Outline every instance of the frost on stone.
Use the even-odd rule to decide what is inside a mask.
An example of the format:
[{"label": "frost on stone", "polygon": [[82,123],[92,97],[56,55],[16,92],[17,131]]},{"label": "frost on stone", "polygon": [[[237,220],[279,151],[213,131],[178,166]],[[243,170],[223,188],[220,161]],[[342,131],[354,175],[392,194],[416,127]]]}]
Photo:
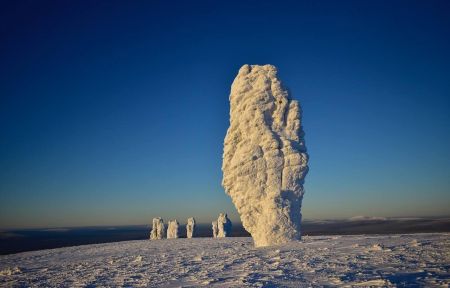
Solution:
[{"label": "frost on stone", "polygon": [[218,230],[217,233],[217,237],[221,238],[224,237],[229,237],[231,236],[232,224],[230,220],[228,219],[227,214],[223,213],[220,213],[217,222],[217,226]]},{"label": "frost on stone", "polygon": [[297,101],[291,99],[288,92],[277,77],[277,69],[271,65],[244,65],[239,71],[231,87],[230,102],[230,124],[225,138],[222,167],[223,175],[222,185],[236,207],[244,227],[252,236],[255,246],[267,246],[300,239],[301,235],[301,205],[304,192],[303,183],[308,170],[308,158],[304,141],[304,134],[301,121],[301,108]]},{"label": "frost on stone", "polygon": [[152,227],[152,229],[150,235],[150,239],[153,240],[161,239],[165,238],[165,226],[162,218],[158,217],[157,218],[153,218]]},{"label": "frost on stone", "polygon": [[212,224],[212,226],[213,238],[217,238],[218,234],[218,223],[217,221],[213,221]]},{"label": "frost on stone", "polygon": [[169,220],[168,224],[167,233],[167,239],[172,239],[179,238],[179,224],[177,220]]},{"label": "frost on stone", "polygon": [[193,217],[187,219],[186,231],[187,233],[187,238],[192,238],[196,236],[195,234],[196,230],[195,232],[196,225],[195,220]]}]

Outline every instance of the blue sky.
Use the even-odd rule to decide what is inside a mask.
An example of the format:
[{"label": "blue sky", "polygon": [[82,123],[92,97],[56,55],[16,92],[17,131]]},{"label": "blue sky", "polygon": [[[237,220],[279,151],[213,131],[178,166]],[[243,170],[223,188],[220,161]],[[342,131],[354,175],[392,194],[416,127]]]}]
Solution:
[{"label": "blue sky", "polygon": [[3,1],[0,5],[0,215],[0,228],[145,224],[156,216],[180,219],[195,216],[202,222],[209,222],[222,210],[229,212],[232,220],[237,221],[237,214],[221,186],[221,160],[223,139],[228,125],[228,98],[231,82],[242,64],[272,64],[277,66],[282,80],[304,107],[303,122],[310,159],[310,171],[306,179],[306,192],[303,202],[304,218],[344,218],[359,215],[392,217],[450,215],[450,52],[450,3],[446,1],[106,1]]}]

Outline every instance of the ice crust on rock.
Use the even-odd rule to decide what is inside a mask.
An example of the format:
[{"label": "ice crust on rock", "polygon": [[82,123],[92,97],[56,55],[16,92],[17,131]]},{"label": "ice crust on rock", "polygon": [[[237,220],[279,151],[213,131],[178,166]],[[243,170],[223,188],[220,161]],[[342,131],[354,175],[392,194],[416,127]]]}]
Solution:
[{"label": "ice crust on rock", "polygon": [[177,220],[169,220],[168,224],[167,233],[167,239],[174,239],[179,238],[179,224]]},{"label": "ice crust on rock", "polygon": [[298,101],[291,99],[287,90],[282,85],[277,76],[277,69],[271,65],[243,65],[231,86],[230,101],[230,124],[224,142],[224,147],[222,168],[223,174],[222,185],[236,207],[244,227],[252,236],[255,246],[265,246],[279,244],[300,239],[301,235],[301,205],[304,192],[303,183],[308,170],[308,158],[304,141],[304,134],[301,121],[301,109]]},{"label": "ice crust on rock", "polygon": [[153,218],[152,225],[152,229],[150,235],[150,239],[153,240],[161,239],[165,238],[165,226],[162,218],[158,217],[157,218]]},{"label": "ice crust on rock", "polygon": [[220,238],[225,237],[229,237],[231,236],[232,224],[230,220],[228,218],[226,213],[220,213],[217,222],[217,237]]},{"label": "ice crust on rock", "polygon": [[187,233],[187,238],[191,238],[195,237],[195,230],[196,226],[195,219],[192,217],[187,219],[186,231]]}]

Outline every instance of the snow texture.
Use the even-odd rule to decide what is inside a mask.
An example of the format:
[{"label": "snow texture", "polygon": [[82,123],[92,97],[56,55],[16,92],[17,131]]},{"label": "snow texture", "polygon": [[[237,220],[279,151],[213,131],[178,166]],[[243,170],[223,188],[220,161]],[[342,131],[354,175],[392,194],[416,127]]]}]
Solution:
[{"label": "snow texture", "polygon": [[218,236],[218,223],[217,221],[213,221],[212,224],[212,226],[213,238],[217,238]]},{"label": "snow texture", "polygon": [[167,233],[167,239],[174,239],[179,238],[179,224],[177,220],[176,219],[174,220],[169,220],[168,224]]},{"label": "snow texture", "polygon": [[448,287],[450,283],[450,234],[446,233],[436,234],[334,236],[304,236],[302,240],[271,247],[254,248],[251,238],[209,238],[175,239],[168,241],[148,241],[142,240],[79,246],[29,252],[0,256],[0,287],[260,287]]},{"label": "snow texture", "polygon": [[294,240],[299,240],[301,236],[301,205],[304,192],[303,183],[308,170],[308,158],[304,141],[304,134],[301,122],[301,108],[297,101],[291,99],[288,92],[277,77],[277,69],[271,65],[243,65],[240,70],[231,87],[230,102],[230,124],[224,142],[223,162],[222,166],[223,176],[222,185],[236,207],[244,227],[252,236],[255,246],[266,246],[284,243]]},{"label": "snow texture", "polygon": [[187,234],[187,238],[192,238],[196,236],[195,234],[196,230],[195,232],[196,225],[195,220],[193,217],[187,219],[186,230]]},{"label": "snow texture", "polygon": [[158,217],[157,218],[153,218],[152,227],[152,229],[150,234],[150,238],[151,240],[164,239],[166,234],[165,233],[165,226],[162,218]]},{"label": "snow texture", "polygon": [[218,238],[229,237],[231,236],[232,228],[232,224],[230,220],[228,218],[226,213],[220,213],[217,222],[217,228],[218,226],[217,236]]}]

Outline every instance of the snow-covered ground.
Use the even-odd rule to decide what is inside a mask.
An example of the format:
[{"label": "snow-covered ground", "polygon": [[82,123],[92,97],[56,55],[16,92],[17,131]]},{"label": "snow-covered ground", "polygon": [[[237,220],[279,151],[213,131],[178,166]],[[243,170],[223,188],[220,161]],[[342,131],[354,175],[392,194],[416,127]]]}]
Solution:
[{"label": "snow-covered ground", "polygon": [[153,241],[143,240],[91,245],[45,250],[0,256],[0,286],[43,286],[47,287],[108,286],[193,287],[205,286],[220,287],[305,287],[329,285],[334,286],[417,286],[424,287],[437,286],[448,287],[450,283],[450,233],[434,234],[387,235],[377,236],[326,236],[304,237],[302,241],[274,247],[254,248],[251,238],[204,238],[159,240]]}]

